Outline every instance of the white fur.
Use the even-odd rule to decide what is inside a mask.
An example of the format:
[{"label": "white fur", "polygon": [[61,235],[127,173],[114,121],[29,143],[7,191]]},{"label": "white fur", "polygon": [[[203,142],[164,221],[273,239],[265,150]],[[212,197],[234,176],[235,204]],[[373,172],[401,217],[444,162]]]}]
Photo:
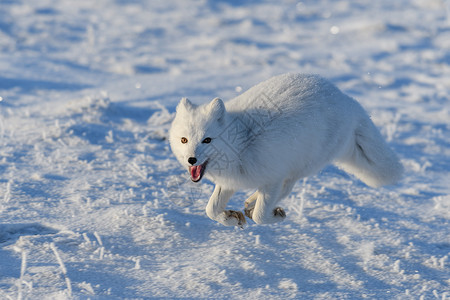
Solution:
[{"label": "white fur", "polygon": [[[276,209],[276,204],[289,194],[298,179],[314,174],[330,163],[334,163],[344,170],[355,175],[368,185],[375,187],[396,182],[401,177],[402,167],[393,151],[388,147],[377,129],[363,109],[356,101],[344,94],[328,81],[316,75],[286,74],[272,78],[253,87],[241,95],[225,103],[217,98],[210,103],[199,106],[193,105],[186,99],[182,99],[177,108],[177,112],[170,131],[170,144],[175,155],[184,167],[189,168],[188,157],[196,157],[198,166],[208,160],[204,176],[216,184],[215,190],[209,201],[206,210],[209,217],[226,225],[238,225],[236,215],[224,210],[229,199],[237,189],[257,188],[256,192],[246,201],[246,205],[253,220],[258,224],[280,222],[284,217],[284,212]],[[201,143],[207,137],[211,137],[211,143]],[[180,142],[182,137],[188,138],[188,142],[184,144]]]}]

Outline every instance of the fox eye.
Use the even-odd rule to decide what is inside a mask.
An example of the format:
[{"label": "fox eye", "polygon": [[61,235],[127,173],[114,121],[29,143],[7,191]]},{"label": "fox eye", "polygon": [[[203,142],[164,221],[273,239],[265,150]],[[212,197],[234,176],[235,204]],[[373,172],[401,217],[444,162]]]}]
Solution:
[{"label": "fox eye", "polygon": [[181,138],[181,143],[186,144],[188,141],[188,139],[184,137]]},{"label": "fox eye", "polygon": [[210,143],[212,139],[208,137],[206,138],[202,141],[202,143],[206,143],[206,144]]}]

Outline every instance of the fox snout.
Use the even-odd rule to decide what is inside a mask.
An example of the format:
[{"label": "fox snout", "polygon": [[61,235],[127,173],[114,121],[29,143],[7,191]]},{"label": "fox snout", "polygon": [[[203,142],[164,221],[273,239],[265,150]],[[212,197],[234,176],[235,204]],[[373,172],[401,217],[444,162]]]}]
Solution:
[{"label": "fox snout", "polygon": [[189,157],[188,159],[188,163],[192,165],[194,165],[197,161],[198,160],[194,157]]},{"label": "fox snout", "polygon": [[198,182],[203,177],[208,161],[205,161],[204,163],[197,165],[195,165],[193,164],[197,163],[197,159],[194,157],[189,157],[188,162],[192,165],[190,166],[189,167],[189,172],[191,176],[191,180],[194,182]]}]

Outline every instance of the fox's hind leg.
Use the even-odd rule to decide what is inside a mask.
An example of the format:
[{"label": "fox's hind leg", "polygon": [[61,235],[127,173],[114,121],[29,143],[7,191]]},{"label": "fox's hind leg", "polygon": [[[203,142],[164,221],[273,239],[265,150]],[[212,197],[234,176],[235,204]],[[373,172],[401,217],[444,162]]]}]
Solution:
[{"label": "fox's hind leg", "polygon": [[287,197],[291,192],[295,184],[298,180],[298,178],[296,177],[289,177],[284,180],[282,189],[280,197],[280,201],[281,200]]},{"label": "fox's hind leg", "polygon": [[229,226],[238,226],[243,227],[246,223],[245,217],[242,212],[229,210],[225,210],[227,204],[229,200],[234,193],[234,190],[228,190],[216,185],[213,193],[210,198],[206,208],[206,212],[209,217],[214,220],[224,225]]},{"label": "fox's hind leg", "polygon": [[252,218],[253,211],[258,197],[258,191],[256,191],[246,200],[244,204],[245,206],[244,212],[247,217]]},{"label": "fox's hind leg", "polygon": [[279,222],[283,220],[286,216],[285,211],[280,207],[276,207],[276,205],[279,201],[283,190],[283,186],[279,184],[274,184],[265,186],[257,190],[257,199],[253,208],[246,210],[246,215],[252,219],[258,224],[267,224]]},{"label": "fox's hind leg", "polygon": [[[287,197],[289,195],[298,179],[295,177],[289,177],[284,180],[283,183],[281,190],[281,193],[278,201],[283,199]],[[256,204],[256,201],[258,197],[258,191],[257,191],[251,195],[245,202],[245,207],[244,211],[246,216],[250,218],[252,218],[254,209]],[[274,213],[276,215],[284,215],[285,217],[285,213],[282,208],[278,207]]]}]

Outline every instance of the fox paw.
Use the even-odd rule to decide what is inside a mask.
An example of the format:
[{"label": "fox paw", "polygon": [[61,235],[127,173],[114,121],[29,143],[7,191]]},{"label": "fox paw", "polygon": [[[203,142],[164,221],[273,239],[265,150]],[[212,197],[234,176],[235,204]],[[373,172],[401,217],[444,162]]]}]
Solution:
[{"label": "fox paw", "polygon": [[246,216],[251,219],[252,219],[254,208],[254,207],[250,208],[245,208],[244,210],[245,216]]},{"label": "fox paw", "polygon": [[[274,209],[273,214],[274,217],[278,217],[285,218],[286,216],[286,214],[283,208],[279,207],[278,207]],[[244,211],[245,215],[246,216],[251,219],[252,219],[253,214],[254,210],[254,206],[250,207],[245,207]]]},{"label": "fox paw", "polygon": [[255,206],[255,202],[249,202],[251,203],[245,202],[245,206],[244,210],[245,216],[246,216],[251,219],[252,219],[253,213]]},{"label": "fox paw", "polygon": [[284,219],[286,216],[286,214],[283,208],[279,207],[276,207],[273,212],[275,217],[280,217]]},{"label": "fox paw", "polygon": [[245,211],[246,215],[254,221],[255,223],[260,224],[271,224],[283,221],[285,219],[286,215],[284,209],[280,207],[276,207],[272,212],[268,211],[268,212],[264,214],[264,212],[260,214],[258,213],[255,214],[254,209],[248,210]]},{"label": "fox paw", "polygon": [[228,224],[226,225],[238,226],[243,229],[246,222],[245,218],[242,212],[238,211],[230,210],[228,210],[224,212],[226,217],[225,222]]}]

